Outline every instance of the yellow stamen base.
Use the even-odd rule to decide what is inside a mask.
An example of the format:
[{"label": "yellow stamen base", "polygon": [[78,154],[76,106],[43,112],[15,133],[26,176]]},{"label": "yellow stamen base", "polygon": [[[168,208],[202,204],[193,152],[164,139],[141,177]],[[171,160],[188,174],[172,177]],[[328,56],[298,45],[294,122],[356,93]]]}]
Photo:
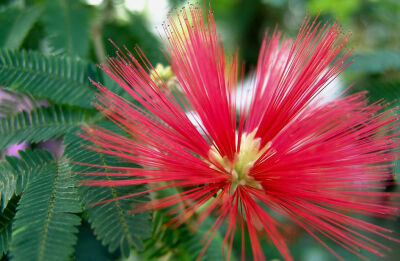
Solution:
[{"label": "yellow stamen base", "polygon": [[254,131],[248,134],[244,133],[241,138],[240,151],[235,154],[233,161],[228,159],[225,155],[223,158],[217,150],[215,146],[211,146],[209,153],[209,158],[210,166],[214,169],[220,170],[219,166],[223,166],[224,170],[232,175],[232,188],[234,192],[239,185],[246,185],[254,187],[260,188],[260,182],[254,179],[249,173],[254,164],[271,146],[271,142],[268,142],[265,146],[261,148],[261,138],[255,138],[256,130]]}]

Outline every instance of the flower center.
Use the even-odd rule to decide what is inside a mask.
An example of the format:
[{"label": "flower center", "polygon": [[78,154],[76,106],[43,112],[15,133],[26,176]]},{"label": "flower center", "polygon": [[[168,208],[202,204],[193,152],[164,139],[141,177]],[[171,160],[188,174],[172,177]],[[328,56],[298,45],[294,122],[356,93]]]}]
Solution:
[{"label": "flower center", "polygon": [[260,187],[260,183],[253,178],[249,173],[254,164],[271,146],[271,142],[268,142],[265,146],[261,148],[261,138],[255,138],[256,130],[248,134],[244,133],[241,138],[240,151],[235,153],[233,161],[228,159],[225,155],[223,158],[217,150],[215,146],[211,146],[209,153],[210,166],[214,169],[221,170],[218,166],[222,166],[226,171],[232,175],[232,183],[233,191],[240,185],[249,185],[255,187]]}]

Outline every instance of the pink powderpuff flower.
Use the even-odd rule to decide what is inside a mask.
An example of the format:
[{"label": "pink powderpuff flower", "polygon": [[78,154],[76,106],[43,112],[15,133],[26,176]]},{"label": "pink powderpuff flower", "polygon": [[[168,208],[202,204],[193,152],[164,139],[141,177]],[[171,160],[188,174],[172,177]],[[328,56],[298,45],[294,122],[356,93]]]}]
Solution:
[{"label": "pink powderpuff flower", "polygon": [[[244,231],[248,231],[254,260],[264,260],[259,238],[259,233],[266,233],[276,246],[285,260],[292,260],[274,212],[286,217],[305,230],[339,259],[342,258],[322,240],[323,236],[362,258],[361,248],[383,257],[388,246],[365,235],[367,233],[391,240],[399,241],[388,234],[392,231],[350,216],[355,213],[379,217],[388,217],[398,214],[397,204],[390,199],[399,195],[382,191],[392,180],[391,166],[398,149],[398,126],[392,110],[385,110],[386,105],[382,103],[367,104],[365,93],[354,94],[325,103],[316,102],[319,93],[344,70],[351,52],[343,49],[348,38],[336,23],[329,25],[305,19],[295,40],[286,39],[277,30],[270,36],[265,36],[252,82],[251,105],[239,107],[235,93],[243,78],[243,70],[239,70],[237,55],[227,59],[217,34],[213,14],[210,9],[203,11],[199,6],[188,6],[169,16],[167,24],[163,26],[167,36],[163,39],[169,61],[182,89],[183,95],[173,95],[141,50],[136,48],[137,55],[119,50],[117,58],[108,58],[108,64],[101,68],[138,102],[134,104],[117,95],[98,83],[94,83],[100,91],[96,106],[103,114],[129,134],[129,138],[95,126],[85,129],[84,137],[94,143],[91,149],[142,165],[138,167],[109,167],[106,173],[85,173],[90,175],[126,177],[122,180],[86,180],[85,184],[95,186],[117,186],[150,184],[146,191],[120,197],[125,198],[176,186],[178,194],[154,200],[149,205],[137,206],[136,210],[170,208],[177,214],[170,222],[178,225],[186,221],[196,212],[199,223],[212,213],[217,217],[208,234],[208,239],[200,258],[222,223],[228,222],[223,245],[228,247],[225,256],[230,261],[234,235],[242,232],[242,259],[244,259]],[[195,111],[200,131],[191,121],[185,111]]]}]

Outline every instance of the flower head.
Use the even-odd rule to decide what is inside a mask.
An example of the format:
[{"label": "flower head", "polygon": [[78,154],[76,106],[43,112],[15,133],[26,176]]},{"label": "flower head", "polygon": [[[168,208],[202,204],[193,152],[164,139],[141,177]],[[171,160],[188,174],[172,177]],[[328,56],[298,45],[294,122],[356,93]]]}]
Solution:
[{"label": "flower head", "polygon": [[[166,35],[164,41],[170,63],[183,95],[174,95],[140,49],[136,48],[137,54],[118,52],[118,57],[108,59],[108,64],[101,68],[138,102],[132,103],[115,94],[100,84],[95,83],[100,91],[97,107],[101,112],[127,132],[131,139],[98,127],[87,128],[84,136],[95,144],[94,150],[118,156],[125,160],[137,163],[140,167],[108,167],[116,171],[92,174],[132,177],[124,180],[87,180],[87,184],[95,186],[118,186],[138,184],[151,184],[147,192],[173,187],[179,188],[179,193],[153,201],[151,207],[156,209],[176,206],[184,202],[186,208],[177,207],[177,213],[171,222],[181,224],[197,211],[199,223],[212,212],[218,216],[210,231],[209,241],[224,221],[228,223],[224,241],[229,259],[236,229],[248,231],[255,261],[265,259],[257,235],[262,232],[267,234],[287,261],[292,259],[273,212],[277,212],[300,226],[336,256],[341,258],[321,239],[322,235],[361,257],[360,248],[383,256],[384,244],[364,236],[361,232],[368,232],[392,240],[387,234],[389,230],[352,217],[351,212],[375,216],[397,215],[397,208],[379,201],[379,196],[398,196],[381,191],[391,180],[390,166],[398,146],[396,139],[398,126],[390,110],[383,111],[385,105],[381,103],[368,105],[364,93],[355,94],[325,103],[318,103],[319,94],[348,64],[349,51],[343,51],[349,36],[343,35],[338,24],[329,25],[305,19],[295,40],[285,39],[277,30],[263,41],[256,70],[251,82],[252,88],[250,106],[241,106],[235,94],[240,81],[237,54],[228,59],[218,38],[212,13],[209,9],[206,13],[196,6],[189,6],[171,15],[164,28]],[[185,111],[196,112],[195,125]]]}]

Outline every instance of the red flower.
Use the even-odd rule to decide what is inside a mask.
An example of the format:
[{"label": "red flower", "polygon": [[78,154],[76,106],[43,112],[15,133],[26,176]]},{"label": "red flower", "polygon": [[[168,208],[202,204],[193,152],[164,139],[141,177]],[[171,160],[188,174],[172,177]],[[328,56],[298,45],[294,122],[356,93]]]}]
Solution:
[{"label": "red flower", "polygon": [[[141,168],[111,167],[111,172],[90,174],[101,175],[128,176],[133,178],[122,180],[88,180],[87,184],[95,186],[120,186],[138,184],[152,184],[147,192],[160,190],[169,187],[180,187],[181,193],[151,202],[151,207],[155,209],[177,206],[184,202],[186,208],[171,221],[180,224],[201,208],[200,222],[212,212],[219,216],[210,230],[209,241],[225,219],[228,225],[224,241],[228,246],[228,260],[231,253],[233,239],[236,229],[248,230],[255,260],[264,260],[258,237],[261,229],[267,233],[286,260],[293,260],[278,227],[278,221],[269,213],[274,211],[290,219],[304,229],[336,256],[341,258],[320,239],[321,234],[362,258],[359,249],[365,249],[382,257],[387,246],[361,234],[367,232],[392,240],[387,234],[389,230],[350,216],[351,212],[374,216],[385,216],[397,214],[397,208],[379,200],[383,196],[399,196],[380,191],[391,182],[390,168],[398,146],[396,139],[398,126],[391,111],[383,111],[385,105],[381,103],[368,105],[363,92],[322,104],[317,102],[318,95],[348,64],[349,51],[342,52],[348,37],[342,34],[337,24],[329,25],[306,19],[301,27],[297,38],[293,41],[283,38],[278,31],[263,41],[255,74],[252,81],[253,90],[250,107],[239,106],[235,93],[239,83],[237,55],[228,60],[218,39],[212,11],[207,11],[206,23],[201,8],[192,6],[177,12],[176,18],[170,16],[168,25],[164,26],[166,36],[164,40],[169,56],[169,61],[178,80],[185,98],[174,96],[163,82],[140,49],[136,49],[139,58],[119,52],[117,58],[108,60],[109,64],[101,68],[139,103],[133,104],[96,83],[101,92],[96,106],[105,115],[133,137],[127,138],[98,127],[87,128],[84,136],[96,145],[92,149],[140,164]],[[199,131],[184,112],[192,109],[198,116]]]}]

